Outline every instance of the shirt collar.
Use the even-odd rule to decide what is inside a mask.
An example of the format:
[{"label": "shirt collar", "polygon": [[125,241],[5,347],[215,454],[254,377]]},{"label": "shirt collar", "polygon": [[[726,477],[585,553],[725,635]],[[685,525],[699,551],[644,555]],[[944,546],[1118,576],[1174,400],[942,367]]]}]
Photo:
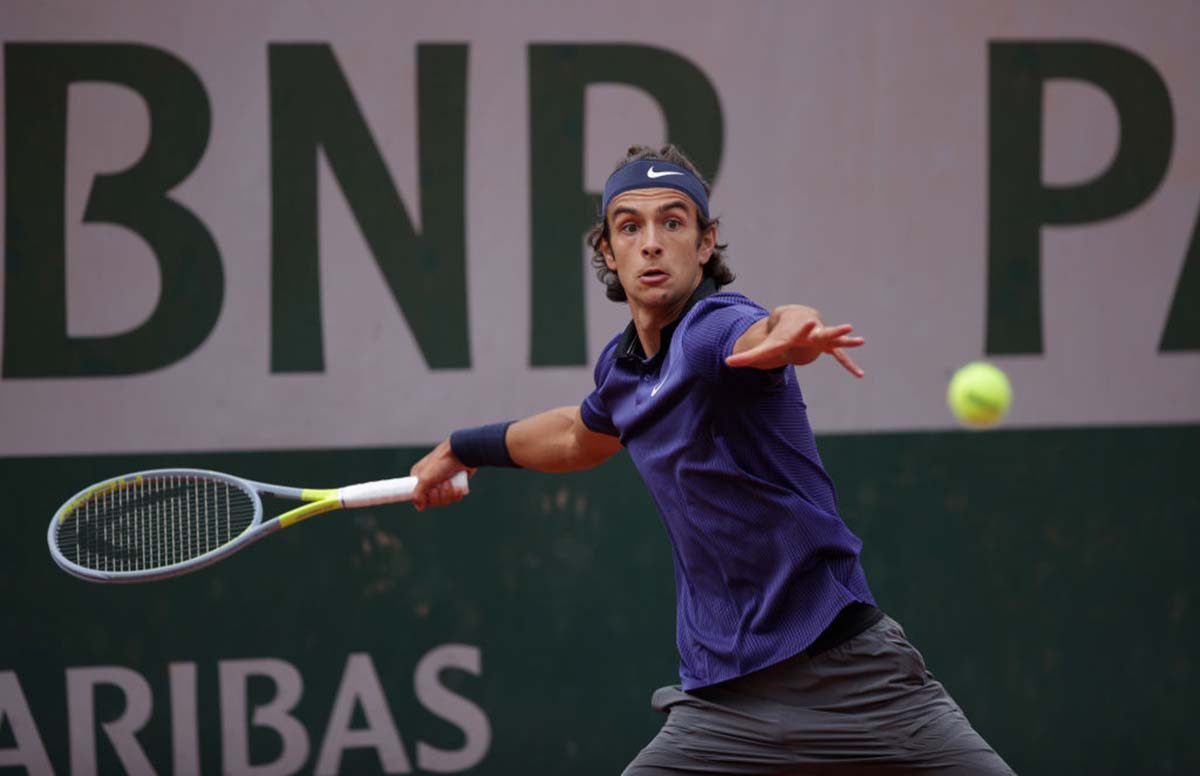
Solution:
[{"label": "shirt collar", "polygon": [[[667,350],[674,332],[682,318],[701,300],[717,292],[716,282],[712,277],[706,276],[695,290],[678,317],[662,329],[660,333],[660,349],[657,355],[661,356]],[[634,323],[632,320],[626,328],[619,343],[616,351],[618,359],[630,359],[645,360],[645,355]]]}]

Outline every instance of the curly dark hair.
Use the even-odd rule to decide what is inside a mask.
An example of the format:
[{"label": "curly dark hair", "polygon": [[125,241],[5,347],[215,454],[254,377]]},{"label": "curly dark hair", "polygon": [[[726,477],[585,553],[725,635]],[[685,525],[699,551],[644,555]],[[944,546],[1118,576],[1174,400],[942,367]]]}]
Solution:
[{"label": "curly dark hair", "polygon": [[[597,221],[587,234],[587,243],[593,251],[591,262],[597,276],[606,287],[607,299],[617,302],[625,302],[627,297],[616,273],[608,267],[604,255],[600,249],[601,244],[608,242],[610,234],[606,213],[600,211]],[[631,162],[645,160],[664,161],[687,169],[701,182],[707,195],[711,190],[710,184],[681,150],[671,143],[656,148],[639,145],[630,146],[625,156],[614,169],[618,169]],[[718,288],[732,283],[736,277],[726,262],[725,250],[728,244],[716,244],[710,257],[703,269],[705,276],[713,278]],[[702,236],[711,228],[719,226],[719,218],[710,219],[698,212],[698,246]]]}]

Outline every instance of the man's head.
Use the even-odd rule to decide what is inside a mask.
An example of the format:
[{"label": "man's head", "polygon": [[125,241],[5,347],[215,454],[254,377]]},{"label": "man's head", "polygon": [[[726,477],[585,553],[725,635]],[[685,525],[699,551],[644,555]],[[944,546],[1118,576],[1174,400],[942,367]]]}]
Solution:
[{"label": "man's head", "polygon": [[[725,263],[724,245],[717,243],[718,220],[709,216],[707,198],[710,188],[690,160],[672,144],[656,149],[644,146],[632,146],[607,182],[600,217],[588,234],[588,243],[594,252],[592,263],[600,280],[606,285],[608,299],[627,302],[632,294],[635,302],[651,303],[671,298],[685,290],[688,296],[701,276],[711,276],[719,287],[731,283],[735,276]],[[692,284],[683,290],[680,284]]]}]

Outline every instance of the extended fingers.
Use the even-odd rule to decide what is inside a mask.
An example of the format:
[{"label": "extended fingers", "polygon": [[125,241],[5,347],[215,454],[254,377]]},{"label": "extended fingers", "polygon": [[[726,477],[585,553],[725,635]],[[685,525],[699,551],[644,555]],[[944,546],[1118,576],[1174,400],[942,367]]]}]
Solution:
[{"label": "extended fingers", "polygon": [[852,324],[842,324],[842,325],[826,327],[818,325],[810,334],[811,339],[822,342],[834,340],[844,337],[854,330]]},{"label": "extended fingers", "polygon": [[840,348],[836,348],[829,352],[845,369],[858,378],[864,378],[865,372]]},{"label": "extended fingers", "polygon": [[823,350],[832,354],[836,349],[859,347],[866,343],[862,337],[849,335],[853,330],[853,326],[849,324],[843,324],[838,326],[822,328],[813,334],[813,342]]},{"label": "extended fingers", "polygon": [[863,345],[866,341],[861,337],[840,337],[825,344],[828,349],[848,348],[859,347]]},{"label": "extended fingers", "polygon": [[853,326],[849,324],[826,327],[815,321],[811,321],[790,337],[790,348],[807,349],[815,349],[826,352],[832,352],[833,348],[854,347],[862,345],[864,341],[861,337],[855,337],[849,336],[853,330]]},{"label": "extended fingers", "polygon": [[852,336],[853,326],[849,324],[825,327],[817,319],[809,319],[789,333],[784,325],[776,328],[759,344],[741,353],[729,356],[725,361],[728,366],[737,368],[751,366],[763,368],[781,363],[806,364],[814,360],[822,352],[831,354],[845,368],[857,377],[864,377],[864,372],[842,349],[860,347],[866,342],[862,337]]},{"label": "extended fingers", "polygon": [[865,342],[864,338],[850,335],[854,327],[848,323],[834,327],[830,327],[822,332],[822,347],[831,355],[848,371],[856,377],[861,378],[865,377],[865,372],[845,353],[844,348],[861,347]]},{"label": "extended fingers", "polygon": [[820,324],[819,320],[813,319],[805,322],[790,338],[793,340],[799,340],[815,336],[819,332],[824,328]]}]

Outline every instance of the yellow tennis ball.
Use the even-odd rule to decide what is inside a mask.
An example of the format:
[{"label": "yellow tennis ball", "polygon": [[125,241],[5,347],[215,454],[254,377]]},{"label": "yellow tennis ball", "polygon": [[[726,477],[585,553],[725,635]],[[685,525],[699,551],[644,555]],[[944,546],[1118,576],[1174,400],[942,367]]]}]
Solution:
[{"label": "yellow tennis ball", "polygon": [[1012,395],[1010,383],[1004,372],[993,365],[983,362],[972,362],[961,368],[952,376],[947,393],[947,403],[957,419],[964,424],[976,428],[985,428],[997,424],[1005,415],[1010,407]]}]

